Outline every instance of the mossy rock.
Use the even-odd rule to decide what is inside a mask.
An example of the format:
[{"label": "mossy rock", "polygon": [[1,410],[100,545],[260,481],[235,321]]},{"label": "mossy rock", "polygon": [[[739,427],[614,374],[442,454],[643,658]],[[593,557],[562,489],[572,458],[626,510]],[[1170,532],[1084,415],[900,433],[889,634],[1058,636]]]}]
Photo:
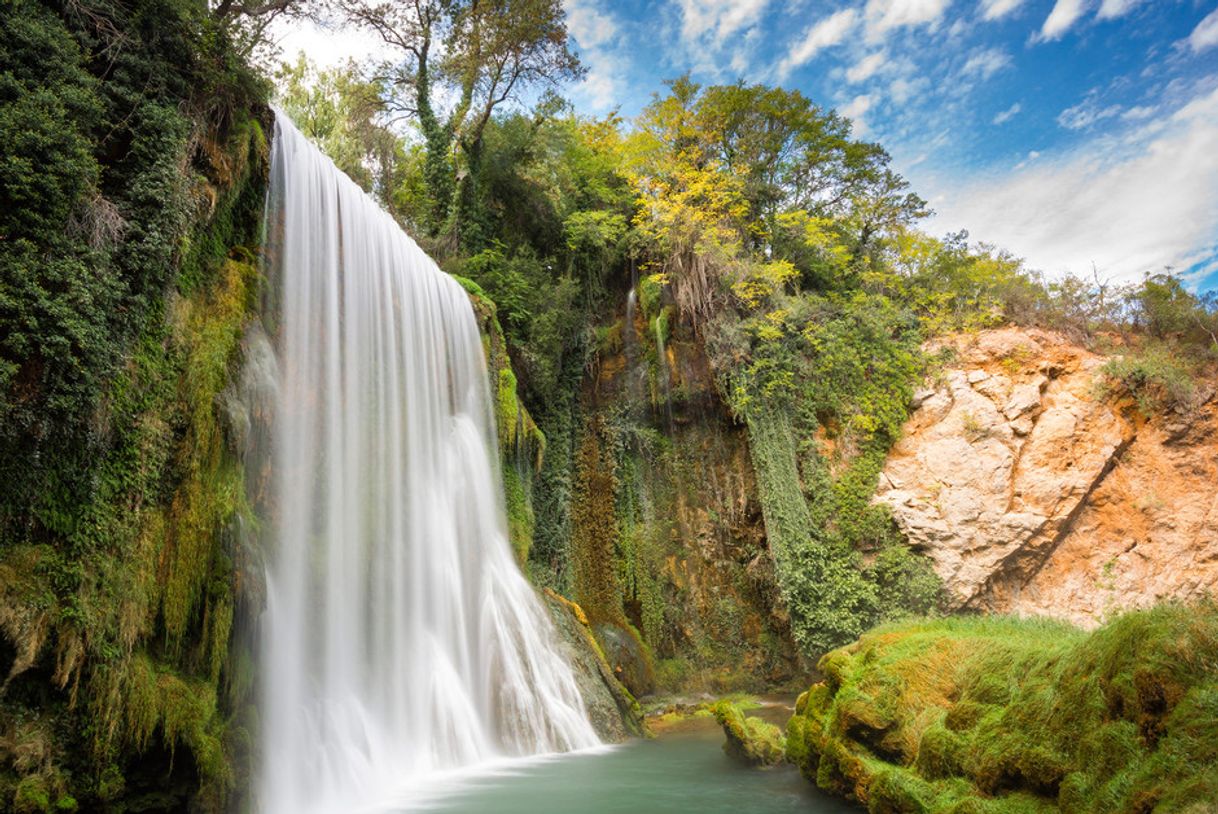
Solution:
[{"label": "mossy rock", "polygon": [[619,625],[604,623],[594,626],[595,635],[615,675],[634,696],[647,695],[655,690],[655,674],[648,654],[637,634],[632,630]]},{"label": "mossy rock", "polygon": [[726,754],[733,759],[748,766],[761,767],[773,766],[784,762],[786,755],[786,743],[781,730],[776,726],[754,717],[747,717],[738,704],[728,701],[719,701],[709,708],[724,731],[726,740],[723,747]]},{"label": "mossy rock", "polygon": [[876,812],[924,811],[928,814],[1017,814],[1064,811],[1091,814],[1114,811],[1207,811],[1218,798],[1218,603],[1205,601],[1190,605],[1172,604],[1124,614],[1092,634],[1047,620],[974,617],[909,622],[877,628],[855,644],[826,654],[819,665],[827,680],[805,693],[788,728],[787,756],[823,789],[857,800]]}]

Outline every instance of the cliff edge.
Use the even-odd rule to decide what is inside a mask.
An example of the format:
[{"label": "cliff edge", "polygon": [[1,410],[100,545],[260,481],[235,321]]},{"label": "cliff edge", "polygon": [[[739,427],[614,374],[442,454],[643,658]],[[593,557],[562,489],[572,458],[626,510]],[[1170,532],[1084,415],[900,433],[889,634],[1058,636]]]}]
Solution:
[{"label": "cliff edge", "polygon": [[1191,404],[1146,416],[1104,383],[1104,358],[1045,330],[1006,328],[936,340],[952,360],[918,392],[901,440],[890,453],[879,482],[876,501],[888,506],[910,545],[927,553],[945,584],[952,608],[1049,615],[1092,627],[1113,611],[1147,606],[1166,599],[1196,597],[1218,586],[1218,409],[1213,382],[1200,382]]}]

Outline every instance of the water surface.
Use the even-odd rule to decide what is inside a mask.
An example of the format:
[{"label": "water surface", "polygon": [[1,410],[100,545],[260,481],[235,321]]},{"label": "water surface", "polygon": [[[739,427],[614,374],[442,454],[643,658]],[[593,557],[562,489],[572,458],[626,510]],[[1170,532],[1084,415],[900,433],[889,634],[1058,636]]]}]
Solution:
[{"label": "water surface", "polygon": [[722,753],[723,732],[712,720],[700,719],[686,723],[654,740],[638,740],[607,750],[536,759],[503,767],[498,773],[458,781],[431,802],[396,811],[432,811],[443,814],[655,814],[698,812],[705,814],[857,814],[858,809],[818,791],[791,766],[762,770],[741,767]]}]

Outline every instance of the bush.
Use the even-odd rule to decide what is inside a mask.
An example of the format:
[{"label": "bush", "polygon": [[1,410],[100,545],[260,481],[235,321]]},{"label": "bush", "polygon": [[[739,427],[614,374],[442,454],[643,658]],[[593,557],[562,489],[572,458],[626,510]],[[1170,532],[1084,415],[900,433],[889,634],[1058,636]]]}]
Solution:
[{"label": "bush", "polygon": [[1114,358],[1105,364],[1102,371],[1107,380],[1101,387],[1101,392],[1125,394],[1133,398],[1140,412],[1147,417],[1171,409],[1185,410],[1191,407],[1196,392],[1191,367],[1182,357],[1159,344],[1152,344],[1128,354]]}]

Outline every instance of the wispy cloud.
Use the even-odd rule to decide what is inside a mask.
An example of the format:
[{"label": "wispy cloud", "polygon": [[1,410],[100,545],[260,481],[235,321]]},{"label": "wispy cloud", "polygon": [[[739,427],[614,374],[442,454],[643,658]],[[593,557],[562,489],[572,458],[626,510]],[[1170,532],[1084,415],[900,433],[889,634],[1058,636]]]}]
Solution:
[{"label": "wispy cloud", "polygon": [[694,42],[708,37],[714,45],[722,45],[729,36],[756,23],[764,11],[769,0],[679,0],[682,16],[682,32],[685,40]]},{"label": "wispy cloud", "polygon": [[904,105],[917,95],[924,93],[930,85],[930,81],[924,76],[898,76],[889,86],[888,95],[896,105]]},{"label": "wispy cloud", "polygon": [[619,29],[616,19],[610,14],[605,13],[594,0],[564,0],[563,4],[566,15],[568,31],[580,48],[587,49],[601,47],[610,43],[618,36]]},{"label": "wispy cloud", "polygon": [[846,70],[846,78],[850,83],[855,84],[865,81],[875,75],[884,64],[886,57],[885,52],[876,52],[865,57]]},{"label": "wispy cloud", "polygon": [[616,106],[624,91],[624,78],[629,68],[627,60],[616,53],[615,48],[619,42],[621,27],[617,19],[599,5],[598,0],[564,0],[568,31],[578,47],[582,60],[589,72],[574,90],[575,96],[595,112],[606,112]]},{"label": "wispy cloud", "polygon": [[1142,2],[1142,0],[1103,0],[1097,16],[1100,19],[1111,19],[1119,17],[1127,13]]},{"label": "wispy cloud", "polygon": [[1070,130],[1080,130],[1088,128],[1098,122],[1120,115],[1123,109],[1120,105],[1109,105],[1105,106],[1099,103],[1096,95],[1089,95],[1083,101],[1062,111],[1057,118],[1057,122],[1063,127]]},{"label": "wispy cloud", "polygon": [[1003,69],[1010,66],[1012,62],[1010,55],[1001,48],[985,48],[974,51],[961,69],[961,76],[967,78],[977,78],[984,82]]},{"label": "wispy cloud", "polygon": [[906,26],[937,25],[953,0],[868,0],[864,13],[868,38],[873,41],[881,40],[890,30]]},{"label": "wispy cloud", "polygon": [[1198,53],[1218,45],[1218,9],[1215,9],[1196,26],[1188,39],[1188,45],[1194,53]]},{"label": "wispy cloud", "polygon": [[1158,111],[1158,107],[1148,106],[1136,106],[1128,109],[1121,113],[1121,119],[1127,121],[1140,121],[1151,117]]},{"label": "wispy cloud", "polygon": [[1021,112],[1022,106],[1019,102],[1015,102],[1012,106],[1001,112],[995,115],[991,122],[995,125],[1001,125],[1009,121]]},{"label": "wispy cloud", "polygon": [[847,8],[819,21],[808,28],[800,39],[795,42],[777,68],[777,73],[780,79],[785,78],[790,72],[812,60],[820,51],[842,43],[854,28],[858,20],[858,14],[853,8]]},{"label": "wispy cloud", "polygon": [[864,94],[855,96],[850,102],[838,109],[839,113],[852,121],[854,134],[857,137],[862,137],[868,132],[868,128],[863,118],[872,107],[875,101],[873,96]]},{"label": "wispy cloud", "polygon": [[1090,6],[1090,0],[1057,0],[1051,12],[1042,25],[1039,36],[1040,40],[1049,41],[1059,39],[1083,16]]},{"label": "wispy cloud", "polygon": [[961,179],[939,179],[940,194],[929,196],[938,214],[932,224],[937,232],[967,227],[975,238],[994,242],[1024,256],[1031,266],[1054,275],[1069,271],[1087,274],[1093,262],[1101,274],[1120,280],[1135,280],[1141,273],[1171,266],[1182,270],[1213,259],[1218,235],[1218,90],[1211,85],[1162,122],[1151,122],[1119,138],[1103,136],[1081,143],[1065,154],[1029,157],[1012,171],[998,169],[961,183]]},{"label": "wispy cloud", "polygon": [[1024,4],[1024,0],[982,0],[982,15],[985,20],[997,20],[1002,18],[1015,11]]}]

